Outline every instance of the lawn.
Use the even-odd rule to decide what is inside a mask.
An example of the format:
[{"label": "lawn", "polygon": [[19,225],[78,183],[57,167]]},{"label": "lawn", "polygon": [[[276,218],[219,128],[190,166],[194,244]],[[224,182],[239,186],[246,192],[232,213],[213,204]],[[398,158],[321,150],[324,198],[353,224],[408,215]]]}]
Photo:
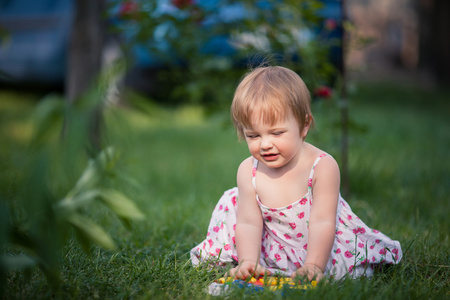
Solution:
[{"label": "lawn", "polygon": [[[203,299],[211,297],[204,293],[210,282],[224,273],[219,269],[211,270],[191,267],[187,254],[191,248],[204,239],[212,210],[222,193],[235,185],[235,173],[240,162],[249,155],[244,143],[238,141],[226,113],[212,117],[204,117],[200,107],[185,107],[173,110],[152,106],[140,111],[122,107],[110,106],[105,113],[107,141],[121,152],[120,172],[129,180],[125,182],[118,182],[115,187],[133,199],[146,216],[145,220],[132,223],[131,229],[126,229],[117,218],[101,207],[92,206],[89,213],[107,229],[119,247],[119,251],[108,251],[92,245],[90,257],[84,253],[75,239],[70,238],[60,256],[62,284],[58,290],[52,289],[39,269],[28,272],[11,272],[7,277],[5,299],[62,298],[66,299],[125,298],[162,299]],[[360,84],[350,97],[351,128],[349,161],[350,167],[350,194],[344,196],[355,212],[368,225],[401,242],[405,257],[401,264],[378,274],[372,279],[348,280],[337,284],[320,286],[313,290],[292,292],[288,294],[268,292],[253,294],[240,290],[234,291],[230,298],[279,299],[305,297],[312,299],[450,299],[450,243],[449,239],[450,177],[450,161],[447,156],[450,145],[450,91],[423,90],[417,87],[382,84]],[[33,128],[30,116],[39,99],[37,95],[0,91],[0,199],[11,201],[19,197],[24,175],[28,171],[25,163],[31,155],[28,145]],[[339,148],[339,129],[329,127],[335,124],[339,116],[334,103],[316,102],[313,107],[317,125],[306,140],[331,153],[340,163]]]}]

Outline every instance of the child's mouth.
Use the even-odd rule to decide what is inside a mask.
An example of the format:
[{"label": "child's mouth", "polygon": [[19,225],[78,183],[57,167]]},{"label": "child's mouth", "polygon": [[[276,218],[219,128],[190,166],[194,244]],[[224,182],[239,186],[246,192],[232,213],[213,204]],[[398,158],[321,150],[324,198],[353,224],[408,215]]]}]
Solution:
[{"label": "child's mouth", "polygon": [[269,161],[273,161],[277,159],[279,155],[280,154],[265,154],[261,156],[265,159],[263,160]]}]

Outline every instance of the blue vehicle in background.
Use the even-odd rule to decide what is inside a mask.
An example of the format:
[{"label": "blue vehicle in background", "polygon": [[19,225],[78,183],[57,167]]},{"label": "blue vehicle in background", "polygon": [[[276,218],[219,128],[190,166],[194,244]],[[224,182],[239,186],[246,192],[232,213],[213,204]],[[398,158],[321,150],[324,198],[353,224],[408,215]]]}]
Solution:
[{"label": "blue vehicle in background", "polygon": [[68,43],[71,31],[73,12],[73,1],[61,0],[0,0],[0,28],[1,32],[0,41],[0,82],[4,84],[14,84],[30,83],[38,85],[61,86],[64,82],[66,67]]},{"label": "blue vehicle in background", "polygon": [[[74,0],[0,0],[0,84],[7,85],[32,84],[36,86],[64,86],[67,66],[68,50],[72,23],[74,16]],[[140,81],[138,77],[152,76],[158,69],[165,67],[159,56],[150,53],[148,45],[133,43],[132,47],[128,49],[127,55],[131,57],[132,64],[124,82],[135,83]],[[248,17],[243,6],[238,2],[234,1],[227,5],[220,6],[220,10],[215,11],[212,18],[202,20],[202,27],[215,22],[231,23]],[[117,27],[129,26],[120,16],[133,11],[138,2],[144,9],[146,1],[123,1],[110,1],[115,4],[109,10],[108,22]],[[202,50],[206,53],[221,56],[232,56],[236,50],[230,42],[228,35],[218,35],[212,37],[204,46]],[[341,0],[321,0],[325,5],[319,12],[324,19],[334,20],[339,25],[341,18]],[[179,17],[180,10],[176,6],[193,1],[185,0],[155,0],[157,4],[157,9],[151,13],[170,14],[175,18]],[[135,38],[132,28],[127,30],[122,30],[114,37],[123,43],[133,42]],[[216,9],[220,0],[197,0],[196,3],[203,9],[211,11]],[[170,53],[171,50],[162,37],[154,41],[152,47]],[[331,57],[335,64],[339,64],[340,54],[340,47],[334,47]],[[342,32],[338,25],[330,32],[330,38],[342,38]],[[163,31],[165,24],[155,27],[155,35]],[[310,38],[314,38],[315,32],[310,32]],[[145,79],[142,84],[149,83]]]}]

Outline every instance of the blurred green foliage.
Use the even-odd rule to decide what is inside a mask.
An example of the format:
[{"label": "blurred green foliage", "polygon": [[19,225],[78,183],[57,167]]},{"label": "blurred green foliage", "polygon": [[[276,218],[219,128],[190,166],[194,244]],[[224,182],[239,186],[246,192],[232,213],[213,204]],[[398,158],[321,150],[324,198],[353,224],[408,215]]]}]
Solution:
[{"label": "blurred green foliage", "polygon": [[[110,145],[116,145],[121,154],[117,164],[117,179],[105,176],[104,189],[114,188],[130,196],[146,216],[145,220],[133,223],[130,231],[97,199],[82,209],[82,216],[90,219],[108,232],[118,248],[114,253],[95,244],[90,248],[92,255],[86,255],[74,235],[69,238],[59,254],[61,286],[58,292],[51,288],[41,270],[37,268],[6,273],[6,299],[91,299],[95,298],[202,299],[209,298],[205,291],[211,282],[224,274],[224,269],[193,268],[189,260],[189,250],[204,239],[212,211],[223,191],[236,185],[236,171],[241,161],[250,155],[245,143],[239,143],[232,127],[223,127],[221,120],[202,117],[202,108],[197,106],[171,109],[150,105],[145,109],[133,110],[120,106],[108,105],[105,110],[106,135]],[[351,280],[285,296],[273,293],[247,294],[245,290],[235,292],[230,297],[250,299],[354,299],[447,299],[449,294],[450,258],[448,199],[450,188],[450,161],[445,159],[450,144],[449,91],[422,90],[417,86],[390,85],[358,85],[350,99],[352,112],[359,126],[359,134],[351,134],[350,143],[351,195],[346,198],[355,213],[368,225],[400,241],[405,254],[403,262],[368,279]],[[24,163],[35,152],[26,144],[31,138],[30,112],[39,98],[28,95],[0,92],[0,134],[4,143],[0,143],[0,198],[0,223],[3,219],[5,208],[22,196],[28,170]],[[335,102],[313,102],[312,109],[316,119],[316,127],[308,133],[307,141],[334,155],[340,151],[334,148],[336,136],[325,128],[330,120],[327,109],[333,109]],[[63,199],[74,186],[88,163],[89,157],[74,161],[73,167],[48,177],[57,200]],[[28,260],[19,249],[6,246],[4,254],[22,259],[18,266],[27,266]],[[55,139],[55,150],[51,151],[52,165],[60,165],[63,160],[52,154],[61,152]],[[135,179],[136,184],[124,181],[122,177]],[[54,173],[60,167],[52,167]]]},{"label": "blurred green foliage", "polygon": [[60,283],[60,256],[63,248],[70,237],[73,229],[77,235],[80,246],[89,254],[92,241],[105,249],[117,250],[116,244],[103,227],[91,217],[95,203],[100,203],[121,220],[129,228],[131,220],[142,220],[145,216],[128,197],[114,188],[113,183],[124,177],[117,170],[119,151],[112,146],[107,146],[97,152],[92,146],[90,126],[92,111],[104,105],[106,85],[100,82],[95,85],[95,92],[89,91],[78,103],[70,104],[58,95],[50,95],[40,100],[32,115],[30,124],[32,129],[24,151],[27,155],[23,157],[22,168],[17,174],[16,182],[2,182],[2,187],[9,184],[15,186],[14,191],[10,191],[10,187],[2,188],[0,206],[2,215],[0,219],[0,265],[1,285],[5,284],[5,274],[12,271],[25,270],[38,266],[52,285],[56,288]]},{"label": "blurred green foliage", "polygon": [[[150,55],[159,59],[167,68],[157,72],[158,85],[165,90],[156,96],[163,104],[178,103],[202,104],[210,111],[227,110],[240,77],[250,68],[265,64],[281,64],[299,73],[311,90],[322,85],[330,85],[337,76],[337,70],[330,61],[329,50],[330,45],[336,45],[339,41],[321,38],[321,33],[311,40],[311,32],[318,29],[323,21],[317,11],[323,7],[323,2],[315,0],[302,0],[264,1],[258,2],[247,0],[222,0],[215,3],[213,8],[206,8],[193,1],[171,1],[174,11],[162,12],[159,1],[132,2],[137,6],[123,16],[116,29],[129,36],[125,49],[130,49],[135,46],[145,47]],[[235,53],[225,55],[213,52],[203,51],[205,46],[216,37],[228,37],[235,48]],[[230,21],[222,21],[220,15],[226,7],[238,3],[242,4],[245,9],[245,18],[237,18]],[[117,6],[123,1],[113,1]],[[323,31],[331,30],[324,27]]]}]

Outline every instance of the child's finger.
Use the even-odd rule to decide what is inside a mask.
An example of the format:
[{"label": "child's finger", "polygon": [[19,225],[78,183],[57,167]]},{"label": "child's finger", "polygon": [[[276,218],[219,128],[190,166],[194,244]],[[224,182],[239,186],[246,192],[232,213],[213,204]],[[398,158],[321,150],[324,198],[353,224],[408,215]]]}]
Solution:
[{"label": "child's finger", "polygon": [[270,275],[270,271],[266,270],[265,268],[260,265],[257,266],[257,272],[256,270],[255,275],[264,276],[265,274]]},{"label": "child's finger", "polygon": [[236,274],[235,275],[236,278],[245,280],[247,277],[251,276],[249,271],[248,270],[244,268],[240,268]]},{"label": "child's finger", "polygon": [[324,278],[326,277],[322,274],[317,274],[315,279],[317,283],[323,279]]},{"label": "child's finger", "polygon": [[236,273],[235,268],[233,268],[229,270],[225,275],[225,277],[234,277]]}]

